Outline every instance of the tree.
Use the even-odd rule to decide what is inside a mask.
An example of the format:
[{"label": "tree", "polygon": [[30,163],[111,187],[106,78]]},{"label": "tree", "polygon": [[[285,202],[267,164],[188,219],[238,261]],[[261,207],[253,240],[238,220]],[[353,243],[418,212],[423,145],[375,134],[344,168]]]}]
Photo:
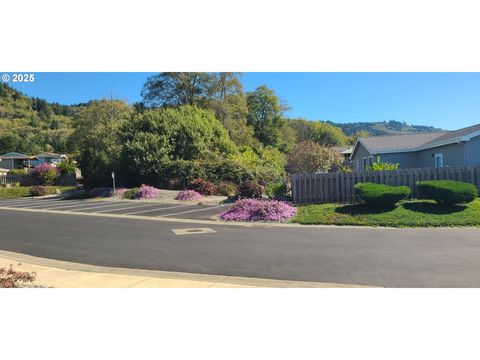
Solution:
[{"label": "tree", "polygon": [[311,140],[319,144],[327,146],[336,146],[345,144],[347,142],[347,138],[341,129],[328,123],[319,121],[308,121],[304,119],[294,119],[287,122],[296,132],[297,142],[302,142],[307,140]]},{"label": "tree", "polygon": [[211,111],[200,109],[198,107],[186,105],[178,108],[168,108],[149,110],[141,114],[136,115],[132,121],[125,125],[122,134],[122,139],[125,145],[123,156],[131,172],[137,172],[142,176],[153,177],[161,174],[172,161],[208,158],[214,154],[229,154],[235,152],[235,146],[228,136],[226,131]]},{"label": "tree", "polygon": [[78,155],[77,160],[83,176],[87,177],[99,173],[104,173],[113,170],[123,147],[119,137],[119,131],[121,127],[132,115],[132,110],[125,102],[117,100],[96,100],[88,104],[88,106],[81,108],[76,120],[75,129],[70,138],[70,142],[75,148]]},{"label": "tree", "polygon": [[343,162],[343,156],[336,151],[319,144],[311,140],[308,140],[303,142],[296,144],[292,151],[289,155],[287,161],[287,170],[289,174],[308,173],[313,173],[326,172],[336,167],[340,167]]},{"label": "tree", "polygon": [[356,142],[358,138],[364,138],[369,136],[369,134],[367,131],[363,130],[358,130],[352,135],[348,137],[347,142],[350,145],[354,145]]},{"label": "tree", "polygon": [[256,90],[247,94],[247,102],[248,110],[247,123],[253,127],[255,136],[260,142],[266,146],[270,146],[279,147],[282,142],[282,135],[280,130],[284,123],[283,114],[286,109],[286,106],[282,105],[279,100],[274,91],[264,85],[257,87]]},{"label": "tree", "polygon": [[143,102],[146,106],[155,108],[158,107],[163,107],[189,105],[200,105],[210,96],[212,89],[213,76],[209,73],[199,72],[164,72],[159,74],[149,77],[143,87],[141,94],[143,98]]}]

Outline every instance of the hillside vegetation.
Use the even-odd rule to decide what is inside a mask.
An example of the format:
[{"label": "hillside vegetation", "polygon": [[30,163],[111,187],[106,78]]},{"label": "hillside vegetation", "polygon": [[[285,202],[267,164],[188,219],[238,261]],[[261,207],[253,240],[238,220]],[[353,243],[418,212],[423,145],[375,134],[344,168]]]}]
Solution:
[{"label": "hillside vegetation", "polygon": [[360,132],[365,132],[372,136],[391,135],[410,134],[428,132],[433,132],[442,131],[442,129],[435,128],[430,126],[416,125],[409,124],[393,120],[388,121],[376,122],[363,122],[341,123],[328,122],[331,124],[341,129],[348,137]]}]

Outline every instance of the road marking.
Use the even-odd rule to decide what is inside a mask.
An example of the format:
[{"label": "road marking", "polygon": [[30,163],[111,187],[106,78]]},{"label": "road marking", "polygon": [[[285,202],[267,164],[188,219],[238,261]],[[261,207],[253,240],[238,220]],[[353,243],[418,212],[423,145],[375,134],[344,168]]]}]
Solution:
[{"label": "road marking", "polygon": [[42,203],[51,203],[56,201],[60,201],[59,200],[57,197],[55,200],[45,200],[35,199],[37,200],[32,199],[28,198],[30,199],[15,199],[0,201],[0,205],[9,204],[29,204],[27,203],[37,204],[41,202]]},{"label": "road marking", "polygon": [[[133,208],[138,208],[140,204],[134,204],[136,205],[131,205],[127,207],[116,209],[110,209],[93,212],[96,213],[101,213],[111,211],[116,211],[125,210]],[[158,207],[158,204],[152,204],[150,205],[143,205],[146,206],[153,206],[157,205]]]},{"label": "road marking", "polygon": [[213,209],[225,206],[223,205],[220,205],[216,206],[211,206],[204,208],[200,209],[196,209],[179,212],[164,215],[156,216],[159,217],[164,217],[169,216],[182,214],[195,212],[200,211]]},{"label": "road marking", "polygon": [[201,234],[216,233],[216,231],[210,228],[187,228],[185,229],[172,229],[172,232],[176,235],[192,235]]},{"label": "road marking", "polygon": [[[52,202],[48,202],[50,203],[44,203],[38,204],[40,203],[30,204],[24,204],[26,203],[20,204],[16,204],[8,205],[12,207],[23,208],[41,208],[46,206],[48,207],[52,206],[57,207],[57,204]],[[61,201],[57,200],[56,203],[57,201],[59,206],[61,204],[65,205],[62,207],[65,207],[67,203],[66,201]],[[70,201],[69,204],[71,204]]]},{"label": "road marking", "polygon": [[[86,205],[87,207],[82,208],[78,209],[74,209],[74,211],[89,210],[98,208],[102,208],[116,206],[123,206],[127,205],[125,203],[107,204],[101,205],[103,204],[98,204],[98,201],[97,203],[89,205]],[[81,206],[86,206],[83,203]]]},{"label": "road marking", "polygon": [[[80,206],[85,206],[89,203],[93,205],[91,206],[95,206],[95,203],[92,201],[86,201],[82,203],[76,203],[65,204],[61,206],[60,206],[53,205],[53,207],[49,207],[45,209],[54,210],[68,208],[74,208]],[[76,201],[75,199],[74,201]]]},{"label": "road marking", "polygon": [[170,209],[182,207],[188,206],[190,205],[184,204],[180,205],[178,205],[166,207],[155,209],[149,209],[141,211],[137,211],[133,212],[124,213],[121,215],[127,215],[143,213],[148,212],[157,211],[165,209]]}]

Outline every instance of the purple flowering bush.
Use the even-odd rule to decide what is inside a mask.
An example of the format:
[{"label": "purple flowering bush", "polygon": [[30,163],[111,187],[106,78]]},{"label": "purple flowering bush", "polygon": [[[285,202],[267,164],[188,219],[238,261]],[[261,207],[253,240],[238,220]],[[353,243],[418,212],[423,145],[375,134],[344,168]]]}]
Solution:
[{"label": "purple flowering bush", "polygon": [[141,200],[148,199],[152,199],[154,198],[159,194],[160,190],[154,187],[149,186],[145,185],[142,185],[139,189],[134,195],[134,199]]},{"label": "purple flowering bush", "polygon": [[53,185],[55,181],[60,175],[60,170],[56,167],[48,163],[43,163],[36,166],[30,171],[30,175],[35,178],[38,179],[41,185]]},{"label": "purple flowering bush", "polygon": [[230,209],[220,214],[220,218],[224,220],[235,221],[283,221],[292,218],[296,212],[296,208],[288,203],[282,201],[272,200],[242,199],[236,202]]},{"label": "purple flowering bush", "polygon": [[119,198],[119,199],[123,198],[125,194],[128,190],[129,189],[123,188],[117,188],[114,193],[113,189],[112,188],[111,195],[112,197]]},{"label": "purple flowering bush", "polygon": [[203,198],[203,195],[202,195],[198,192],[194,190],[183,190],[185,191],[181,191],[176,195],[175,200],[187,201],[192,200],[198,200]]}]

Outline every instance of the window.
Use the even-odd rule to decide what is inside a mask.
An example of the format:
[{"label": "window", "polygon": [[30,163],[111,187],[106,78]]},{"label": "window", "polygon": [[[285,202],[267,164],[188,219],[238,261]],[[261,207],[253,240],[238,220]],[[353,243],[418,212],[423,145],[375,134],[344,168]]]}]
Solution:
[{"label": "window", "polygon": [[435,154],[435,158],[434,156],[435,162],[435,166],[436,168],[440,168],[443,167],[443,154],[441,153],[439,154]]},{"label": "window", "polygon": [[363,170],[364,170],[366,169],[368,165],[367,161],[367,157],[364,157],[363,160]]}]

